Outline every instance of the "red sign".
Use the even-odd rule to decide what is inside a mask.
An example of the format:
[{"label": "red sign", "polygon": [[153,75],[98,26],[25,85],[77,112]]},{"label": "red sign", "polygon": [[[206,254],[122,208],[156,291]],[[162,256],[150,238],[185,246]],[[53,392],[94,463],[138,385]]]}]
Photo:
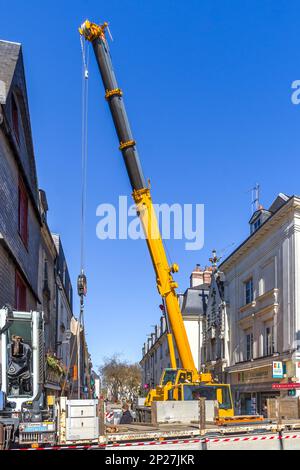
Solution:
[{"label": "red sign", "polygon": [[283,389],[287,390],[294,389],[300,389],[300,383],[273,383],[272,385],[272,389]]}]

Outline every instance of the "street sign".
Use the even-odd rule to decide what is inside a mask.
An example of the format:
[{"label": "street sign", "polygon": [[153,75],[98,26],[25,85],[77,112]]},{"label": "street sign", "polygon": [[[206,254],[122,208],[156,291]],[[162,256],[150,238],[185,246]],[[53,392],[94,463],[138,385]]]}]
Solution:
[{"label": "street sign", "polygon": [[273,378],[283,378],[283,363],[280,361],[273,361]]},{"label": "street sign", "polygon": [[296,389],[300,389],[300,383],[273,383],[272,385],[272,389],[280,389],[289,390]]}]

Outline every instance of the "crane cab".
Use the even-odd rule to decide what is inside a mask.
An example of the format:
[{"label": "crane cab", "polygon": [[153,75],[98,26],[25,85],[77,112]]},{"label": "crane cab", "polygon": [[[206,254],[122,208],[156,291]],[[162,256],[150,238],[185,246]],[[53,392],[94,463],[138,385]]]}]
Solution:
[{"label": "crane cab", "polygon": [[202,382],[197,384],[193,383],[183,383],[173,386],[168,392],[168,400],[184,401],[197,400],[203,396],[206,400],[218,401],[219,414],[218,412],[219,417],[230,417],[234,416],[234,410],[231,393],[230,385],[213,383],[204,383]]}]

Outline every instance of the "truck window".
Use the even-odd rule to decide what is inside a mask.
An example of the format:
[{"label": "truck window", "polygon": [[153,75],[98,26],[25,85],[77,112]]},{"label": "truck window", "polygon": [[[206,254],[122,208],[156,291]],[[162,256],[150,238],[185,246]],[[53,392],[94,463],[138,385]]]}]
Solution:
[{"label": "truck window", "polygon": [[197,400],[201,397],[207,398],[205,399],[207,400],[215,400],[217,399],[216,394],[216,387],[212,386],[195,386],[188,385],[184,386],[184,400]]},{"label": "truck window", "polygon": [[222,391],[222,403],[219,403],[219,408],[222,409],[228,409],[232,408],[232,405],[230,397],[229,388],[225,386],[221,387],[217,387]]},{"label": "truck window", "polygon": [[186,374],[184,373],[180,373],[178,380],[178,383],[184,383],[186,380]]},{"label": "truck window", "polygon": [[192,382],[192,373],[191,372],[187,372],[187,380],[190,382]]},{"label": "truck window", "polygon": [[162,385],[166,385],[169,381],[170,382],[173,384],[175,384],[176,374],[177,376],[177,370],[175,369],[166,369],[163,378]]},{"label": "truck window", "polygon": [[217,390],[221,391],[221,401],[219,404],[220,409],[232,409],[232,404],[228,386],[200,386],[184,385],[184,400],[197,400],[201,397],[205,397],[207,401],[208,400],[217,400]]}]

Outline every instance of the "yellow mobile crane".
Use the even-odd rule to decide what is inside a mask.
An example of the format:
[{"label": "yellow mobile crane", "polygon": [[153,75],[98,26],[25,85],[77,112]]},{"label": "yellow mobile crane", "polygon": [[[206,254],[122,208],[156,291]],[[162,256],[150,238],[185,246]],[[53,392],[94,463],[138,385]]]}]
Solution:
[{"label": "yellow mobile crane", "polygon": [[[105,97],[108,103],[119,141],[119,148],[122,153],[124,161],[133,191],[132,195],[136,205],[137,212],[143,228],[155,272],[158,291],[164,300],[170,330],[168,336],[172,368],[164,370],[159,386],[149,392],[145,404],[149,406],[153,400],[175,400],[196,399],[200,396],[218,400],[220,409],[220,416],[233,416],[233,408],[231,394],[229,385],[214,383],[210,374],[198,372],[195,365],[183,320],[176,292],[177,285],[172,276],[179,269],[177,264],[169,265],[160,233],[156,216],[151,199],[150,188],[146,185],[139,158],[135,141],[131,131],[123,99],[123,92],[118,86],[113,68],[105,35],[109,23],[99,25],[86,20],[79,29],[80,34],[92,44],[105,90]],[[177,369],[171,332],[174,338],[182,367]]]}]

